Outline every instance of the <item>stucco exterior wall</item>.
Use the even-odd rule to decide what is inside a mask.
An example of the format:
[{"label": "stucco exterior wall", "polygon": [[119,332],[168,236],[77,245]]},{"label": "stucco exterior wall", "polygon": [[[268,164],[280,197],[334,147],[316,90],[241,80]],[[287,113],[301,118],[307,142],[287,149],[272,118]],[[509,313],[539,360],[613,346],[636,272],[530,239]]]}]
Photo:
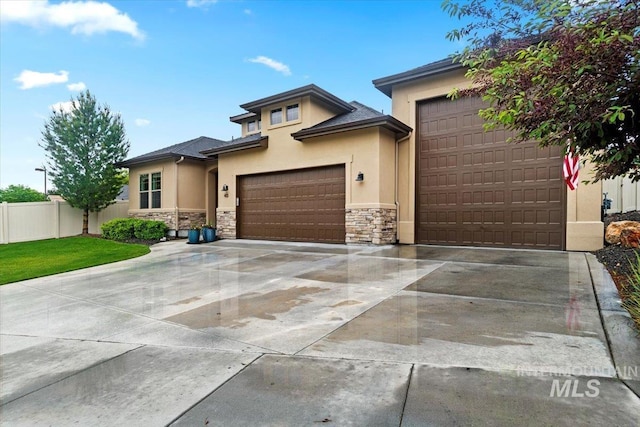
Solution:
[{"label": "stucco exterior wall", "polygon": [[[219,202],[218,211],[236,210],[236,177],[244,175],[341,164],[345,164],[346,176],[346,208],[396,208],[393,202],[394,180],[389,178],[392,172],[385,170],[384,179],[380,180],[380,172],[383,168],[381,162],[381,146],[385,146],[383,153],[391,152],[388,134],[375,128],[353,131],[310,139],[303,142],[294,140],[290,135],[301,127],[295,126],[283,127],[270,131],[268,149],[256,149],[220,155],[218,171],[219,177],[219,188],[226,183],[229,188],[229,197],[224,197],[224,192],[219,192]],[[358,172],[362,172],[365,178],[363,182],[355,182]],[[392,153],[390,158],[384,159],[385,167],[393,167],[386,162],[394,158]]]},{"label": "stucco exterior wall", "polygon": [[161,209],[174,209],[176,205],[175,194],[175,184],[176,180],[175,169],[175,162],[171,160],[162,161],[142,164],[129,168],[129,197],[130,211],[134,211],[139,210],[140,202],[140,175],[144,174],[161,173],[161,184],[162,188],[161,199]]},{"label": "stucco exterior wall", "polygon": [[[215,169],[215,162],[201,162],[190,160],[184,160],[178,163],[174,160],[164,160],[135,166],[129,168],[130,184],[129,216],[148,219],[161,220],[167,224],[170,230],[170,235],[175,235],[176,231],[178,235],[183,235],[192,223],[201,225],[207,222],[207,206],[209,202],[206,191],[210,187],[207,178],[207,170]],[[141,174],[151,173],[161,172],[161,208],[140,209],[139,179]]]},{"label": "stucco exterior wall", "polygon": [[[573,251],[590,251],[599,249],[603,247],[604,240],[604,225],[601,221],[602,187],[602,182],[587,184],[581,182],[576,190],[572,191],[567,189],[567,217],[566,240],[566,250]],[[581,181],[592,179],[592,168],[589,162],[582,163],[579,176]]]},{"label": "stucco exterior wall", "polygon": [[[401,243],[415,243],[415,215],[416,145],[417,115],[416,106],[418,102],[447,95],[453,88],[469,87],[470,82],[464,76],[464,70],[456,70],[412,82],[395,85],[392,92],[392,115],[414,129],[408,140],[399,143],[398,195],[398,238]],[[566,250],[591,251],[602,247],[603,224],[600,220],[600,211],[602,186],[598,184],[586,185],[581,184],[576,191],[568,191],[567,204]],[[591,169],[587,161],[581,172],[580,178],[585,179]]]},{"label": "stucco exterior wall", "polygon": [[206,208],[206,199],[205,195],[206,179],[206,164],[203,162],[197,162],[186,160],[178,164],[177,206],[182,210],[196,210],[205,212]]}]

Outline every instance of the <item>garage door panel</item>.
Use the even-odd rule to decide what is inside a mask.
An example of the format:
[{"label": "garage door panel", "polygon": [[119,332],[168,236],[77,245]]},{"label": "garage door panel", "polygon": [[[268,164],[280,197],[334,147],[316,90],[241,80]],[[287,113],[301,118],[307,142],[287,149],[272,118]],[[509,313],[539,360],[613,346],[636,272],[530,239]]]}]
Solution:
[{"label": "garage door panel", "polygon": [[345,243],[345,170],[344,165],[325,167],[239,177],[238,183],[240,203],[238,210],[238,237],[253,239]]},{"label": "garage door panel", "polygon": [[484,132],[477,111],[485,106],[479,98],[454,101],[444,99],[427,102],[418,106],[417,164],[416,221],[417,242],[422,243],[557,249],[562,249],[564,244],[564,188],[561,176],[562,153],[559,147],[548,147],[541,149],[534,143],[510,144],[505,141],[514,134],[501,128]]}]

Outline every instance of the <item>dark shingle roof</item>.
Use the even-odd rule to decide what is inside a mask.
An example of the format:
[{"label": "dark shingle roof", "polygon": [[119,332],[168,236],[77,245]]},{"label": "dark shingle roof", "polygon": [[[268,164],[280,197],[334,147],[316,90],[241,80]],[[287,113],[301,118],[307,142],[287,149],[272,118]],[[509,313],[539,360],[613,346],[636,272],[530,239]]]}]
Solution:
[{"label": "dark shingle roof", "polygon": [[349,104],[354,107],[353,111],[336,116],[312,127],[312,128],[319,129],[338,125],[342,125],[378,117],[384,117],[384,114],[374,109],[356,101],[353,101]]},{"label": "dark shingle roof", "polygon": [[382,126],[394,132],[399,136],[408,135],[412,129],[408,126],[391,116],[382,114],[382,113],[356,101],[350,103],[354,110],[334,117],[309,128],[303,129],[291,135],[296,139],[302,140],[307,138],[375,126]]},{"label": "dark shingle roof", "polygon": [[166,159],[183,157],[198,160],[204,160],[208,158],[200,152],[216,147],[226,142],[216,139],[202,136],[197,138],[167,147],[126,160],[118,164],[118,166],[127,167],[142,163]]},{"label": "dark shingle roof", "polygon": [[452,58],[448,58],[441,60],[424,65],[411,70],[374,80],[373,83],[376,88],[391,98],[392,85],[398,84],[420,79],[453,70],[461,69],[464,67],[461,63],[454,62]]},{"label": "dark shingle roof", "polygon": [[221,143],[202,151],[201,154],[205,156],[211,156],[223,153],[241,150],[251,148],[266,147],[268,136],[263,136],[259,133],[258,133],[244,137],[233,139],[229,141],[221,142]]}]

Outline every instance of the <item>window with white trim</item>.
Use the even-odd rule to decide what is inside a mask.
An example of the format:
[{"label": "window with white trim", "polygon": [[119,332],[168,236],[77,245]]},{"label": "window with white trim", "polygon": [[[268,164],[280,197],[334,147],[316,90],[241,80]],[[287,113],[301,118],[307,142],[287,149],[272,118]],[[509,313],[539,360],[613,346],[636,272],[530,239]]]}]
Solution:
[{"label": "window with white trim", "polygon": [[286,107],[286,120],[289,121],[293,121],[298,120],[299,116],[299,104],[294,104]]},{"label": "window with white trim", "polygon": [[149,174],[141,174],[139,182],[140,198],[140,209],[149,209]]},{"label": "window with white trim", "polygon": [[161,208],[161,172],[152,173],[151,178],[151,208]]},{"label": "window with white trim", "polygon": [[271,125],[278,124],[282,123],[282,108],[276,108],[278,109],[271,110],[271,119],[270,121]]},{"label": "window with white trim", "polygon": [[161,208],[161,172],[156,172],[151,174],[141,174],[139,180],[139,188],[140,202],[139,207],[140,209]]}]

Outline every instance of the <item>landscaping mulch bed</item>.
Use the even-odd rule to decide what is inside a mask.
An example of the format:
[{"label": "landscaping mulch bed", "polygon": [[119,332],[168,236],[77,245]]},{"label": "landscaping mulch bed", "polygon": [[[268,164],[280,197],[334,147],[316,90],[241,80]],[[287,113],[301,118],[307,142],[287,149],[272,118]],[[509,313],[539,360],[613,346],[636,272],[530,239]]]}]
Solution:
[{"label": "landscaping mulch bed", "polygon": [[[626,248],[619,245],[610,245],[605,242],[605,247],[597,251],[593,252],[597,258],[608,270],[619,292],[622,299],[626,304],[623,304],[630,312],[635,321],[640,332],[640,317],[638,317],[638,303],[640,299],[638,292],[639,287],[637,283],[633,287],[632,276],[633,278],[632,262],[636,264],[638,254],[640,254],[640,249]],[[612,222],[617,221],[640,221],[640,211],[627,212],[629,213],[607,215],[604,220],[605,228]],[[636,291],[629,291],[634,287]]]},{"label": "landscaping mulch bed", "polygon": [[[619,282],[628,278],[632,274],[630,261],[635,261],[639,249],[627,248],[617,245],[610,245],[605,243],[606,247],[594,252],[600,262],[605,265],[620,289]],[[640,211],[627,212],[629,213],[607,215],[604,220],[605,228],[612,222],[619,221],[640,221]]]}]

